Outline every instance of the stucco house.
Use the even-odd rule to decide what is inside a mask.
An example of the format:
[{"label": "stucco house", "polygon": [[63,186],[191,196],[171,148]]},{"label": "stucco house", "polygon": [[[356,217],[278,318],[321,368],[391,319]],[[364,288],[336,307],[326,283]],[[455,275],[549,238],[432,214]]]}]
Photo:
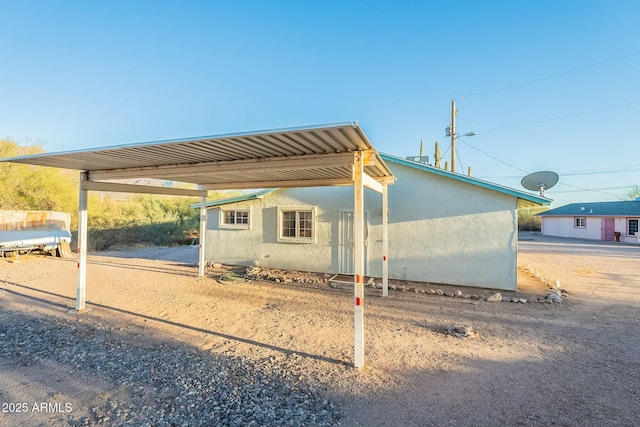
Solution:
[{"label": "stucco house", "polygon": [[[517,208],[550,204],[549,199],[460,174],[389,155],[380,154],[398,181],[389,190],[389,278],[476,287],[515,290],[517,286]],[[349,274],[353,272],[353,187],[314,187],[310,188],[271,189],[207,203],[206,260],[233,264],[248,265],[255,262],[267,267],[317,272]],[[379,195],[365,192],[366,222],[365,237],[367,241],[365,260],[366,275],[380,277],[382,273],[382,207]]]},{"label": "stucco house", "polygon": [[542,234],[549,236],[567,237],[609,241],[615,241],[617,234],[620,242],[639,243],[635,233],[639,232],[640,212],[640,198],[632,201],[577,203],[570,204],[546,211],[537,215],[541,217],[542,229]]}]

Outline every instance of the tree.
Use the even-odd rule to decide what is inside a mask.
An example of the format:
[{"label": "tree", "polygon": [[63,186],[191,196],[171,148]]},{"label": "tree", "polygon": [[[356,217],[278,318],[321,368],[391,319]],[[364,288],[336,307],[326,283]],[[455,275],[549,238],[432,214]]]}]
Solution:
[{"label": "tree", "polygon": [[[3,162],[0,166],[0,209],[31,210],[53,210],[72,213],[72,217],[76,217],[78,194],[77,196],[78,180],[77,173],[66,170]],[[39,146],[22,146],[12,141],[0,140],[0,157],[4,158],[42,153],[45,151]]]},{"label": "tree", "polygon": [[620,198],[622,200],[635,200],[639,198],[640,198],[640,185],[636,184],[630,187],[621,193]]}]

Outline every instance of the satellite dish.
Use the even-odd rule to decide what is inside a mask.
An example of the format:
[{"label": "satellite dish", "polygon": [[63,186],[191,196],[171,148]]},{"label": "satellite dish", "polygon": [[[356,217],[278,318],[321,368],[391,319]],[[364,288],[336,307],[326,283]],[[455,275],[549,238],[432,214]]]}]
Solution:
[{"label": "satellite dish", "polygon": [[539,171],[530,174],[524,177],[521,181],[521,185],[528,190],[535,191],[539,190],[540,196],[544,196],[544,191],[553,187],[559,181],[559,177],[557,173],[550,171]]}]

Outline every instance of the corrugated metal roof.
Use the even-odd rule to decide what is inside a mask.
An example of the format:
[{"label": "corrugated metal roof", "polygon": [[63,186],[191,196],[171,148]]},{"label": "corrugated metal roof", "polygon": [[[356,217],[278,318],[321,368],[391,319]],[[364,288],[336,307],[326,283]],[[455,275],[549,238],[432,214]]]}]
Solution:
[{"label": "corrugated metal roof", "polygon": [[600,216],[623,217],[640,217],[640,200],[632,201],[593,202],[585,203],[575,203],[566,205],[537,214],[537,216]]},{"label": "corrugated metal roof", "polygon": [[370,150],[375,153],[373,161],[364,171],[375,179],[392,178],[392,174],[377,153],[357,122],[339,124],[201,137],[185,139],[132,144],[55,153],[49,153],[3,159],[2,161],[85,171],[89,172],[89,180],[101,181],[140,178],[154,178],[202,185],[209,189],[222,188],[266,188],[256,183],[268,183],[270,187],[292,186],[296,182],[308,185],[317,182],[348,184],[352,178],[353,152]]},{"label": "corrugated metal roof", "polygon": [[445,170],[428,165],[401,158],[387,154],[380,153],[380,155],[385,162],[401,164],[413,168],[462,182],[502,193],[517,198],[517,207],[520,208],[543,205],[549,205],[553,200],[535,195],[480,179],[457,173]]}]

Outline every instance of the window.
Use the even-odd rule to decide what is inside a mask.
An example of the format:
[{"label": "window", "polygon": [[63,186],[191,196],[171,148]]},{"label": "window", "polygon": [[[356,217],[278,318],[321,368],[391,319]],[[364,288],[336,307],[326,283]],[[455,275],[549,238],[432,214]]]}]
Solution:
[{"label": "window", "polygon": [[574,223],[575,228],[586,228],[586,217],[576,217],[575,220],[575,225]]},{"label": "window", "polygon": [[250,229],[250,209],[240,209],[238,210],[220,210],[220,224],[221,228]]},{"label": "window", "polygon": [[279,220],[279,227],[278,240],[288,242],[314,242],[315,238],[315,228],[314,224],[315,218],[314,210],[309,208],[279,208],[278,214]]},{"label": "window", "polygon": [[628,219],[628,235],[632,236],[639,231],[639,219],[635,218],[636,219]]}]

